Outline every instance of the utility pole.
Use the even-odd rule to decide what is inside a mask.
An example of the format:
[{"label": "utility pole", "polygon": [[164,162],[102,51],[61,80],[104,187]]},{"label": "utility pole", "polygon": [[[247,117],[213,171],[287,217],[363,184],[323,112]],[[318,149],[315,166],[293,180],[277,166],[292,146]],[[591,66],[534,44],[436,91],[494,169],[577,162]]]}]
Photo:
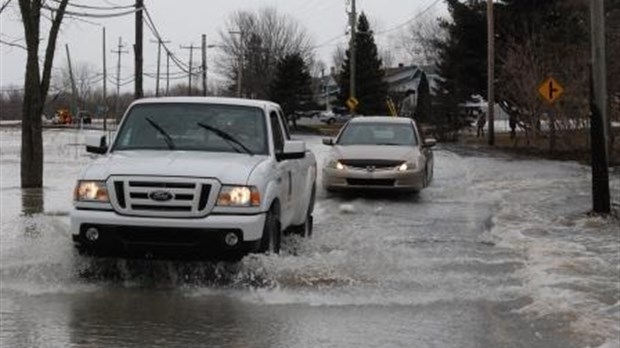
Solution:
[{"label": "utility pole", "polygon": [[229,31],[230,34],[238,34],[240,37],[239,41],[240,45],[240,53],[238,65],[238,69],[237,94],[238,98],[241,98],[242,96],[243,69],[244,53],[244,32],[240,30],[238,31]]},{"label": "utility pole", "polygon": [[150,42],[158,44],[157,57],[156,81],[156,97],[160,96],[159,90],[160,91],[159,85],[160,79],[160,71],[161,51],[161,47],[163,43],[168,43],[171,41],[164,41],[160,39],[156,40],[150,40]]},{"label": "utility pole", "polygon": [[488,35],[487,39],[488,41],[488,67],[487,71],[488,77],[487,86],[488,90],[487,105],[488,137],[488,144],[493,147],[495,143],[494,124],[494,106],[495,102],[494,87],[494,12],[493,0],[487,0],[487,13]]},{"label": "utility pole", "polygon": [[207,48],[206,41],[206,36],[204,33],[202,36],[202,79],[203,89],[202,94],[203,96],[207,96],[207,65],[206,61],[207,59],[206,52]]},{"label": "utility pole", "polygon": [[68,67],[71,84],[72,91],[71,106],[71,113],[74,117],[77,116],[77,104],[76,100],[77,96],[77,91],[73,74],[71,61],[70,56],[68,43],[64,46],[66,47],[66,51],[68,63]]},{"label": "utility pole", "polygon": [[351,0],[350,25],[350,32],[351,34],[349,46],[350,54],[350,98],[356,98],[356,33],[357,21],[356,4],[356,0]]},{"label": "utility pole", "polygon": [[143,97],[143,28],[143,0],[136,0],[135,6],[136,10],[135,17],[135,43],[134,47],[135,65],[135,85],[134,98],[139,99]]},{"label": "utility pole", "polygon": [[193,70],[192,72],[193,64],[193,52],[194,48],[198,48],[192,44],[189,46],[180,46],[181,49],[189,49],[190,51],[189,64],[189,75],[188,73],[189,78],[188,95],[191,96],[192,94],[192,78]]},{"label": "utility pole", "polygon": [[106,52],[106,30],[103,26],[103,51],[102,49],[103,55],[103,92],[102,90],[103,98],[103,130],[106,131],[107,129],[107,75]]},{"label": "utility pole", "polygon": [[118,50],[113,50],[110,52],[118,54],[117,70],[116,89],[115,112],[115,117],[118,122],[119,114],[119,107],[120,87],[120,81],[121,59],[121,54],[124,53],[128,53],[128,51],[121,49],[125,46],[122,44],[122,40],[120,36],[119,39],[118,46]]},{"label": "utility pole", "polygon": [[590,93],[591,119],[591,145],[593,212],[607,214],[611,212],[610,201],[607,144],[608,131],[607,114],[606,66],[605,65],[605,39],[604,2],[600,0],[590,0],[591,26],[591,52],[592,56]]},{"label": "utility pole", "polygon": [[167,61],[166,80],[166,96],[169,96],[169,85],[170,77],[169,79],[170,63],[170,53],[167,49],[166,54],[167,52]]}]

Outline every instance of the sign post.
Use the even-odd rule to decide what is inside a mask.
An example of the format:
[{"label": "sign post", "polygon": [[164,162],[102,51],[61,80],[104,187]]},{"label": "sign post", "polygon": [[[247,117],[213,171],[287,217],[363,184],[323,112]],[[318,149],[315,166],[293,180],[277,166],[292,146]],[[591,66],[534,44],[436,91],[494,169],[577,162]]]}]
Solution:
[{"label": "sign post", "polygon": [[555,148],[556,135],[555,132],[556,129],[555,124],[555,116],[553,108],[553,104],[561,97],[564,92],[563,86],[559,83],[552,77],[548,77],[544,82],[539,85],[538,90],[539,93],[542,97],[550,106],[548,114],[548,117],[550,133],[549,149],[552,154]]}]

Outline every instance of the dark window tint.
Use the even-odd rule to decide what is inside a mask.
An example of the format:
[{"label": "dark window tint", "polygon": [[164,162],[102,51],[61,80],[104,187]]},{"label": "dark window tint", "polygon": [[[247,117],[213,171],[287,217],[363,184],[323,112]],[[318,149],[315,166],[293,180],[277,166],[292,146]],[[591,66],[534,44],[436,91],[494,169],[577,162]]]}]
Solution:
[{"label": "dark window tint", "polygon": [[270,114],[270,120],[273,132],[273,136],[274,148],[276,153],[282,153],[284,146],[284,139],[281,126],[276,112],[272,111]]},{"label": "dark window tint", "polygon": [[344,130],[337,141],[338,145],[391,145],[400,146],[417,145],[418,141],[412,125],[408,123],[394,124],[396,123],[350,123]]}]

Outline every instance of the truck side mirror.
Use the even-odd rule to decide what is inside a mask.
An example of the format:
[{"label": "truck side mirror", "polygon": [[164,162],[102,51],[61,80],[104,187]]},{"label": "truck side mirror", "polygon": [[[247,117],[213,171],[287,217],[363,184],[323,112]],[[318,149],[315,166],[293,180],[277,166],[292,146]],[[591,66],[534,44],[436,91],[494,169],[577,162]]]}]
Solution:
[{"label": "truck side mirror", "polygon": [[322,142],[324,145],[333,146],[334,144],[334,142],[332,138],[324,138],[323,137]]},{"label": "truck side mirror", "polygon": [[284,147],[282,153],[276,155],[277,160],[299,159],[304,158],[306,153],[306,149],[305,142],[292,140],[288,140],[284,142]]},{"label": "truck side mirror", "polygon": [[107,143],[107,139],[105,135],[99,136],[101,135],[86,135],[86,151],[90,153],[101,154],[105,154],[108,149]]}]

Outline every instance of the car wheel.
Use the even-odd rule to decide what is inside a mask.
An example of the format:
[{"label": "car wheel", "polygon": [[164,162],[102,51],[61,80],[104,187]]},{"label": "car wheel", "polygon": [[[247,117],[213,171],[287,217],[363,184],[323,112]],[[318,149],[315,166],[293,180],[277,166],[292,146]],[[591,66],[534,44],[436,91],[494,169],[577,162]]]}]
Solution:
[{"label": "car wheel", "polygon": [[276,254],[280,252],[281,240],[282,235],[280,229],[280,225],[276,211],[275,207],[272,207],[267,214],[263,231],[263,235],[261,240],[259,252],[263,253]]}]

